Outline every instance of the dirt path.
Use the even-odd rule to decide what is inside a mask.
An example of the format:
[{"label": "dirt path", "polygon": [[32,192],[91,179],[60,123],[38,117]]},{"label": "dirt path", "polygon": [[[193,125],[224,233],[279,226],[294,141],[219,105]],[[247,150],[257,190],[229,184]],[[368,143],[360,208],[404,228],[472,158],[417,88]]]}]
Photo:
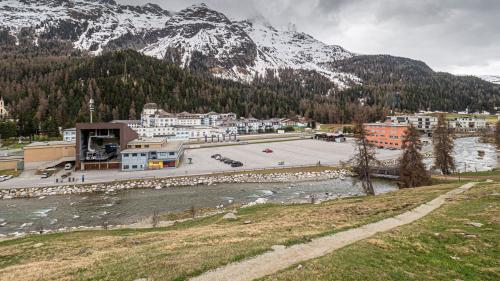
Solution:
[{"label": "dirt path", "polygon": [[273,247],[274,251],[270,252],[239,262],[230,264],[205,273],[197,277],[190,279],[198,281],[222,281],[226,280],[235,281],[254,280],[287,268],[300,262],[323,256],[335,250],[369,237],[379,232],[384,232],[392,229],[415,221],[423,217],[443,205],[447,198],[451,198],[473,187],[477,183],[469,183],[462,186],[436,198],[435,199],[412,210],[404,213],[397,216],[331,235],[315,239],[309,243],[299,244],[286,248],[283,246],[277,246]]}]

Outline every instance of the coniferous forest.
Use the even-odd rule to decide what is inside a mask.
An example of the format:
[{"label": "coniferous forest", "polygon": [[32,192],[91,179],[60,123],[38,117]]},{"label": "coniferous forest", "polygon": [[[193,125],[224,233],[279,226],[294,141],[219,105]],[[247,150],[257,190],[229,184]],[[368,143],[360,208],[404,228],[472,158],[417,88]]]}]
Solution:
[{"label": "coniferous forest", "polygon": [[193,70],[184,70],[170,63],[149,57],[132,50],[111,52],[98,56],[91,56],[72,49],[70,45],[52,42],[40,42],[36,47],[32,45],[15,46],[9,42],[0,42],[0,95],[4,98],[13,119],[17,119],[17,134],[25,136],[41,133],[57,136],[59,127],[71,127],[77,122],[87,121],[89,114],[88,101],[92,96],[96,105],[95,118],[99,121],[110,121],[114,119],[137,119],[144,104],[150,102],[157,103],[166,110],[172,112],[188,111],[200,113],[209,111],[232,112],[245,117],[251,116],[259,118],[284,117],[303,115],[322,123],[348,123],[362,107],[370,121],[381,119],[392,110],[405,111],[416,111],[421,109],[442,110],[463,110],[467,107],[472,110],[493,110],[494,105],[500,105],[500,91],[499,86],[471,77],[459,77],[448,74],[434,72],[423,63],[402,58],[373,56],[364,56],[333,65],[341,71],[354,73],[363,80],[363,84],[354,85],[348,89],[339,89],[331,82],[317,73],[284,69],[277,76],[256,77],[252,83],[243,83],[215,78],[206,73]]}]

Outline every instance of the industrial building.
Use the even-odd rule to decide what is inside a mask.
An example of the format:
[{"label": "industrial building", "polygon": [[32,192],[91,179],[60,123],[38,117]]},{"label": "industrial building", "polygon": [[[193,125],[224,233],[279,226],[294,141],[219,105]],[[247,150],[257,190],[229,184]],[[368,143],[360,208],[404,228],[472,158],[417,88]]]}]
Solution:
[{"label": "industrial building", "polygon": [[78,170],[84,170],[119,169],[121,166],[121,159],[120,154],[121,150],[126,149],[129,142],[139,137],[136,132],[123,123],[78,123],[76,126],[76,162],[75,168]]}]

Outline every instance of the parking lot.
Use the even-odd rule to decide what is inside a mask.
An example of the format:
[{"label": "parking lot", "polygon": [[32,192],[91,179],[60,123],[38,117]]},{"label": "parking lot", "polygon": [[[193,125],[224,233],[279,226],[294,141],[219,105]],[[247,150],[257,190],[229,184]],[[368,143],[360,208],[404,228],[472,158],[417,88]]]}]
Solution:
[{"label": "parking lot", "polygon": [[[192,164],[185,164],[178,170],[185,170],[191,172],[201,172],[220,171],[231,169],[230,166],[219,161],[212,159],[211,155],[218,153],[233,160],[240,161],[245,165],[239,169],[250,169],[280,167],[279,162],[284,162],[284,166],[290,166],[313,165],[319,162],[326,165],[336,165],[343,161],[348,161],[352,156],[354,152],[353,141],[342,143],[325,142],[316,140],[298,140],[296,141],[291,141],[241,145],[202,149],[187,150],[185,154],[185,159],[192,158]],[[378,159],[389,159],[399,156],[399,151],[383,150],[378,150]],[[267,148],[271,149],[273,153],[266,153],[262,151]]]},{"label": "parking lot", "polygon": [[[353,140],[342,143],[338,143],[307,139],[290,141],[264,143],[215,147],[186,150],[181,166],[175,169],[154,170],[135,172],[124,172],[117,170],[74,172],[72,176],[77,178],[79,184],[82,174],[85,175],[85,183],[92,183],[141,178],[191,175],[252,169],[273,168],[308,165],[314,165],[319,162],[324,165],[336,165],[343,161],[348,161],[354,153]],[[43,179],[27,170],[18,178],[11,179],[7,182],[0,182],[0,188],[52,185],[56,182],[53,178]],[[244,166],[234,168],[210,157],[215,154],[220,154],[233,160],[242,162]],[[392,159],[397,158],[401,151],[396,150],[383,150],[377,149],[377,156],[379,160]],[[262,152],[266,147],[274,151],[271,153]],[[189,164],[188,158],[192,158],[192,164]],[[281,161],[285,165],[278,165]]]}]

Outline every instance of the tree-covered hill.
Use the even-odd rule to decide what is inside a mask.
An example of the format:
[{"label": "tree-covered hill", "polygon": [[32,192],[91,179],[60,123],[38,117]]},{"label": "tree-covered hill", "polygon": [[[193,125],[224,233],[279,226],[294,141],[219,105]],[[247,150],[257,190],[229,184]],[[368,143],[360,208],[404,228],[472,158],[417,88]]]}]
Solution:
[{"label": "tree-covered hill", "polygon": [[[107,53],[100,56],[88,56],[67,50],[66,56],[56,56],[50,47],[41,46],[36,55],[31,51],[22,50],[3,52],[0,58],[0,94],[9,106],[13,118],[18,119],[20,134],[25,135],[41,132],[56,134],[57,128],[73,126],[75,122],[88,120],[88,102],[91,96],[95,99],[97,120],[106,121],[121,119],[137,118],[144,104],[148,102],[156,102],[168,111],[175,112],[187,111],[200,112],[216,111],[223,112],[231,111],[243,116],[252,116],[262,118],[285,117],[297,114],[304,114],[322,122],[331,122],[348,121],[359,106],[355,96],[328,95],[329,90],[333,87],[332,83],[314,73],[303,73],[301,80],[284,69],[282,73],[283,79],[261,81],[257,80],[251,85],[215,78],[208,75],[194,74],[169,63],[143,55],[132,50]],[[369,111],[373,118],[381,118],[382,108]]]},{"label": "tree-covered hill", "polygon": [[443,73],[435,73],[423,63],[400,58],[376,56],[357,57],[333,66],[355,74],[363,79],[364,83],[341,91],[329,80],[315,72],[281,69],[277,75],[269,74],[265,78],[257,77],[249,84],[215,78],[207,73],[184,70],[173,64],[147,56],[131,50],[111,52],[98,56],[90,56],[72,49],[70,45],[40,40],[38,46],[24,45],[16,47],[11,44],[0,45],[0,94],[9,106],[12,117],[18,120],[19,134],[28,135],[39,133],[57,134],[58,127],[69,127],[80,121],[88,120],[88,102],[91,96],[95,99],[97,120],[106,121],[121,119],[137,118],[145,103],[154,102],[171,112],[191,111],[200,113],[209,111],[234,112],[241,116],[252,116],[260,118],[285,117],[300,114],[323,123],[335,123],[350,122],[356,112],[363,110],[371,121],[380,119],[392,109],[413,111],[430,108],[440,110],[462,110],[468,107],[474,110],[492,109],[495,104],[500,104],[499,86],[470,77],[458,77]]},{"label": "tree-covered hill", "polygon": [[447,73],[435,72],[423,62],[405,58],[386,55],[364,55],[332,63],[333,67],[344,72],[353,73],[363,80],[364,87],[375,96],[382,96],[386,97],[392,93],[399,93],[400,99],[395,103],[399,108],[413,111],[424,110],[462,111],[468,107],[470,111],[494,110],[495,105],[500,105],[500,87],[473,76],[457,76]]}]

